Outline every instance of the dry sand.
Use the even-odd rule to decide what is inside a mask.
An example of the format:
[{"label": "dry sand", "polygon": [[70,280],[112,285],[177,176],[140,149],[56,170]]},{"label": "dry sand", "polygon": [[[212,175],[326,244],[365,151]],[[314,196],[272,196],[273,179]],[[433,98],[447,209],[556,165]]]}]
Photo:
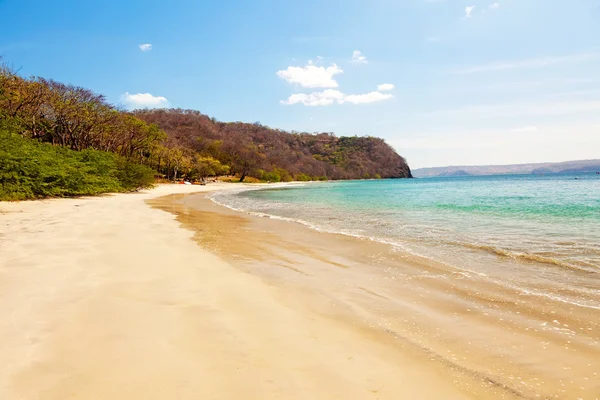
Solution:
[{"label": "dry sand", "polygon": [[64,199],[0,205],[0,399],[166,399],[451,399],[474,398],[424,356],[415,355],[368,329],[315,310],[315,302],[299,290],[290,295],[288,288],[243,271],[197,245],[192,239],[193,233],[181,227],[172,214],[152,208],[144,202],[160,195],[217,189],[219,185],[205,187],[166,185],[141,194],[128,194],[85,199]]}]

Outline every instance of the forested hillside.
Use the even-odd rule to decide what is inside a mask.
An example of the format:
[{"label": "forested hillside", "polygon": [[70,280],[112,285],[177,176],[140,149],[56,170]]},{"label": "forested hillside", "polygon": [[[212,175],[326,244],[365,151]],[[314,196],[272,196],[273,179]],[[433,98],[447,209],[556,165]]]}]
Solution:
[{"label": "forested hillside", "polygon": [[195,110],[159,109],[136,111],[135,115],[146,122],[158,126],[167,133],[169,147],[181,148],[184,153],[196,152],[219,160],[222,164],[229,165],[233,172],[243,177],[248,175],[267,180],[280,180],[399,178],[411,177],[410,170],[404,159],[380,138],[370,137],[337,137],[331,133],[312,134],[304,133],[291,133],[261,125],[238,122],[227,123],[217,121]]},{"label": "forested hillside", "polygon": [[[159,175],[172,180],[184,178],[191,180],[230,174],[242,181],[248,176],[267,181],[313,180],[411,177],[410,170],[404,159],[381,139],[370,137],[337,137],[330,133],[314,134],[285,132],[257,124],[219,122],[193,110],[142,110],[128,112],[107,103],[104,97],[87,89],[42,78],[23,78],[8,68],[0,66],[0,180],[3,198],[15,199],[63,195],[94,194],[104,191],[128,190],[149,185],[148,176]],[[72,179],[78,169],[88,171],[78,179]],[[111,184],[103,185],[101,180],[111,178]],[[94,174],[106,177],[99,180],[91,179]],[[71,189],[63,190],[68,180]],[[29,145],[21,140],[36,141]],[[99,153],[111,153],[106,158]],[[19,194],[9,195],[19,188]],[[64,148],[59,151],[50,147]]]},{"label": "forested hillside", "polygon": [[151,154],[167,136],[155,126],[149,125],[129,113],[121,112],[105,102],[104,98],[86,89],[41,78],[23,79],[9,69],[0,65],[0,200],[20,200],[47,197],[94,195],[109,192],[121,192],[149,186],[154,182],[156,173],[149,165]]}]

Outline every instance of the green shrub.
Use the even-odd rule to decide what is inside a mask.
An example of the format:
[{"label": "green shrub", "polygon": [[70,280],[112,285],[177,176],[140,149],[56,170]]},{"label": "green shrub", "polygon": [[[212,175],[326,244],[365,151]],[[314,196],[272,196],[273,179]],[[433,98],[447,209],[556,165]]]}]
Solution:
[{"label": "green shrub", "polygon": [[281,181],[281,177],[278,173],[274,172],[268,172],[264,173],[262,178],[264,181],[273,182],[279,182]]},{"label": "green shrub", "polygon": [[117,165],[116,176],[124,190],[135,190],[141,188],[152,186],[154,179],[155,172],[147,166],[133,163],[119,158]]},{"label": "green shrub", "polygon": [[293,181],[293,178],[290,172],[282,168],[275,168],[274,171],[274,173],[278,174],[280,177],[280,181],[283,182],[288,182]]},{"label": "green shrub", "polygon": [[254,173],[253,175],[258,179],[263,180],[267,180],[264,177],[266,171],[262,169],[257,169]]},{"label": "green shrub", "polygon": [[89,149],[78,152],[66,148],[38,142],[14,133],[6,127],[0,127],[0,200],[13,201],[49,197],[66,197],[90,195],[112,192],[122,192],[150,186],[153,182],[154,172],[149,167],[128,162],[115,154]]},{"label": "green shrub", "polygon": [[312,179],[310,176],[303,173],[298,173],[300,174],[296,174],[295,179],[298,181],[311,181]]}]

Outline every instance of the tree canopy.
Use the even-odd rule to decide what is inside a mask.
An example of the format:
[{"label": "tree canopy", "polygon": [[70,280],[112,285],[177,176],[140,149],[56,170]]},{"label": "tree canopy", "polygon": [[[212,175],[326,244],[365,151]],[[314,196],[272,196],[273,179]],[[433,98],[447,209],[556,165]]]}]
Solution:
[{"label": "tree canopy", "polygon": [[309,177],[315,180],[324,178],[330,179],[406,178],[411,176],[410,169],[404,159],[382,139],[374,137],[337,137],[331,133],[292,133],[272,128],[256,123],[233,122],[229,123],[220,122],[194,110],[170,109],[157,109],[153,110],[137,110],[134,115],[148,123],[157,125],[167,133],[167,143],[212,157],[231,167],[231,172],[243,177],[251,175],[262,180],[261,171],[269,173],[283,170],[287,171],[286,178],[298,180],[298,176]]},{"label": "tree canopy", "polygon": [[[270,128],[259,123],[221,122],[194,110],[166,109],[127,111],[108,103],[104,96],[81,87],[39,77],[23,78],[9,68],[0,65],[0,126],[3,130],[5,151],[28,147],[11,136],[17,134],[23,138],[76,152],[91,150],[113,154],[115,165],[142,165],[167,179],[200,179],[227,174],[236,175],[241,182],[248,176],[267,181],[391,178],[411,177],[410,169],[403,158],[381,139],[373,137],[337,137],[331,133],[299,133]],[[45,147],[30,147],[34,154],[42,158],[51,154],[79,158],[63,150],[51,150]],[[13,156],[10,174],[6,173],[1,184],[7,185],[6,176],[16,176]],[[2,168],[8,168],[5,161]]]}]

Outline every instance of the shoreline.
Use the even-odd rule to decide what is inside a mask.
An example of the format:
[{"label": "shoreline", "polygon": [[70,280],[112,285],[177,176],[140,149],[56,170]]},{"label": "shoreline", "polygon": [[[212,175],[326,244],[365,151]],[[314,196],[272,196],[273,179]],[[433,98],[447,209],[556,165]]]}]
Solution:
[{"label": "shoreline", "polygon": [[[229,210],[246,215],[252,218],[256,217],[292,223],[302,228],[308,228],[317,232],[351,237],[360,240],[366,240],[378,245],[381,244],[395,248],[399,252],[406,253],[415,260],[420,260],[427,262],[442,263],[449,266],[456,266],[456,274],[464,274],[465,277],[478,276],[511,290],[519,291],[521,295],[526,296],[540,297],[578,307],[594,310],[600,310],[600,302],[593,302],[594,298],[592,294],[588,297],[584,296],[577,298],[573,296],[569,297],[558,297],[553,291],[533,290],[503,281],[501,276],[494,276],[484,271],[462,267],[458,267],[451,261],[459,261],[442,257],[431,252],[432,248],[426,248],[422,246],[421,250],[416,250],[394,240],[371,235],[350,232],[339,227],[335,229],[323,227],[317,223],[305,220],[267,213],[237,208],[228,204],[214,195],[207,197],[214,203]],[[455,245],[460,246],[461,254],[471,251],[479,251],[489,257],[495,257],[505,261],[511,259],[524,263],[535,263],[552,268],[565,268],[579,273],[590,274],[597,274],[598,270],[543,256],[508,250],[488,244],[464,243],[454,242]],[[263,190],[276,189],[276,187],[262,187],[258,188],[250,188],[238,191]],[[219,191],[213,192],[218,195]],[[286,187],[285,183],[281,187]]]},{"label": "shoreline", "polygon": [[[393,346],[411,347],[423,356],[436,358],[447,367],[445,374],[459,373],[471,392],[487,398],[532,398],[543,397],[570,398],[566,394],[586,398],[600,389],[596,383],[600,354],[596,332],[597,309],[574,308],[568,303],[557,303],[555,299],[523,294],[510,287],[480,280],[477,276],[459,276],[441,265],[392,250],[389,245],[335,233],[319,232],[301,224],[294,224],[294,229],[290,229],[290,221],[268,218],[226,208],[200,196],[186,196],[163,200],[154,205],[174,213],[183,226],[196,232],[196,240],[237,267],[274,285],[285,285],[290,290],[301,289],[324,301],[336,303],[338,308],[330,310],[330,317],[337,319],[344,308],[353,310],[346,317],[354,324],[370,319],[369,328],[400,338]],[[500,391],[494,395],[488,391],[490,385]],[[235,248],[223,244],[233,242],[239,243]]]},{"label": "shoreline", "polygon": [[192,239],[194,232],[183,228],[172,214],[149,207],[144,201],[175,193],[180,195],[232,188],[230,184],[202,186],[166,185],[142,193],[71,199],[53,199],[0,205],[0,344],[0,398],[69,399],[123,398],[134,399],[205,398],[294,399],[317,398],[443,398],[459,399],[474,398],[470,391],[448,378],[425,357],[392,346],[396,340],[363,327],[350,327],[359,320],[340,321],[348,310],[331,314],[331,304],[322,307],[310,292],[288,290],[294,282],[281,286],[241,270],[217,255],[198,246]]}]

